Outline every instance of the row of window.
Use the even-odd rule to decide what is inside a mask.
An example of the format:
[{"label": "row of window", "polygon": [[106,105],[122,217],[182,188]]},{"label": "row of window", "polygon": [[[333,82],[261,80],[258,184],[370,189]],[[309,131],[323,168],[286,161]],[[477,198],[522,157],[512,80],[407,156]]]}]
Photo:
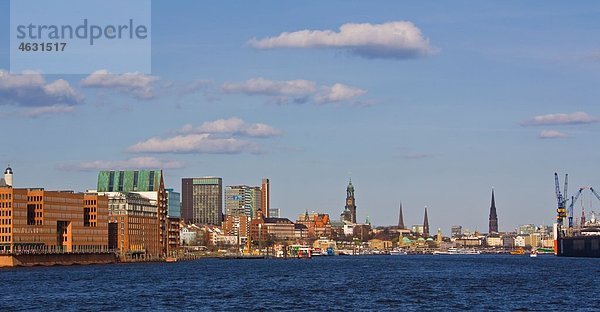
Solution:
[{"label": "row of window", "polygon": [[10,210],[6,211],[0,210],[0,217],[9,216],[9,217],[12,216],[12,211]]},{"label": "row of window", "polygon": [[9,227],[0,227],[0,233],[11,233],[11,228]]},{"label": "row of window", "polygon": [[0,219],[0,225],[8,225],[12,224],[12,220],[10,219]]},{"label": "row of window", "polygon": [[13,203],[9,202],[0,202],[0,208],[11,208],[12,205],[11,204]]},{"label": "row of window", "polygon": [[2,193],[4,194],[0,194],[0,200],[6,200],[4,199],[10,200],[12,198],[12,194],[6,194]]}]

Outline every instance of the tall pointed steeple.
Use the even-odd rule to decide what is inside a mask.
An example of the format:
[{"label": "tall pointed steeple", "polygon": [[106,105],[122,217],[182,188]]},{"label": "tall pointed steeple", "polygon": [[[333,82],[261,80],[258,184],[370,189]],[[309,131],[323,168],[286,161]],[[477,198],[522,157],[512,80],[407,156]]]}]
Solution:
[{"label": "tall pointed steeple", "polygon": [[491,208],[490,206],[489,221],[489,234],[494,233],[498,233],[498,221],[495,203],[494,189],[492,187]]},{"label": "tall pointed steeple", "polygon": [[427,207],[425,207],[424,221],[423,224],[423,235],[426,237],[430,236],[429,235],[429,225],[428,220]]},{"label": "tall pointed steeple", "polygon": [[399,214],[398,229],[405,229],[405,227],[403,218],[402,203],[400,203]]}]

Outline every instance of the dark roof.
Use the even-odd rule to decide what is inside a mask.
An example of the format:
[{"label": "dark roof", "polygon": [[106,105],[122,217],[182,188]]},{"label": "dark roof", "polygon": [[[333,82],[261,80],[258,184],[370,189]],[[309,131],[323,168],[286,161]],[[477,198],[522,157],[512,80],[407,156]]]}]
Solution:
[{"label": "dark roof", "polygon": [[264,223],[294,223],[291,221],[287,218],[264,218]]},{"label": "dark roof", "polygon": [[295,225],[295,229],[301,230],[306,229],[307,229],[309,228],[305,225],[300,223],[296,223]]}]

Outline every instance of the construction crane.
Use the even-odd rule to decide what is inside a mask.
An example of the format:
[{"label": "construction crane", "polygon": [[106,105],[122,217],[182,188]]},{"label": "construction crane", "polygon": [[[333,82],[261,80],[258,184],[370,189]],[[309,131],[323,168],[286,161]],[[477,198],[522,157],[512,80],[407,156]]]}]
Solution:
[{"label": "construction crane", "polygon": [[[562,228],[563,221],[565,217],[567,217],[565,205],[566,205],[566,201],[561,193],[559,180],[558,173],[555,173],[555,189],[557,201],[557,223],[560,229],[561,226]],[[565,182],[568,178],[568,175],[565,175]],[[566,182],[565,185],[565,191],[567,188]]]},{"label": "construction crane", "polygon": [[573,227],[573,220],[574,210],[573,212],[575,202],[577,201],[582,192],[585,188],[586,187],[581,187],[577,193],[576,194],[576,195],[571,197],[571,202],[569,206],[568,215],[568,225],[569,229],[572,229]]},{"label": "construction crane", "polygon": [[592,188],[594,187],[591,187],[589,188],[594,195],[600,200],[600,195]]}]

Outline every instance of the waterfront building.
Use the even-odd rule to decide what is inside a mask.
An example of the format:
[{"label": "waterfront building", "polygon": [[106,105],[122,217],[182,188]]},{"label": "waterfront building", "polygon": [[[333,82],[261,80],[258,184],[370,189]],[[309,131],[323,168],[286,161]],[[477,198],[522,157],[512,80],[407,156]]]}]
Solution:
[{"label": "waterfront building", "polygon": [[425,237],[429,237],[430,233],[429,228],[428,215],[427,211],[427,207],[425,207],[424,219],[423,226],[423,234]]},{"label": "waterfront building", "polygon": [[511,234],[506,234],[502,235],[502,247],[509,248],[513,248],[515,245],[515,235]]},{"label": "waterfront building", "polygon": [[0,190],[0,253],[54,253],[75,252],[79,253],[100,252],[108,252],[108,201],[106,197],[95,194],[76,193],[72,191],[47,191],[42,188],[13,188],[9,186],[2,186]]},{"label": "waterfront building", "polygon": [[182,178],[182,216],[187,223],[199,224],[218,225],[222,225],[223,198],[222,179],[217,177],[205,177],[201,178]]},{"label": "waterfront building", "polygon": [[265,241],[269,239],[282,240],[286,240],[295,239],[295,227],[293,222],[286,218],[256,218],[251,221],[251,239],[254,241]]},{"label": "waterfront building", "polygon": [[351,180],[350,178],[346,191],[347,192],[345,209],[341,215],[341,220],[346,222],[349,223],[356,223],[356,211],[355,194],[355,190]]},{"label": "waterfront building", "polygon": [[489,236],[486,238],[486,242],[487,246],[492,247],[499,247],[503,246],[503,242],[502,237],[498,236],[499,235],[495,235],[493,236]]},{"label": "waterfront building", "polygon": [[295,232],[295,236],[296,240],[303,240],[307,238],[308,238],[308,228],[306,225],[298,223],[295,223],[294,228]]},{"label": "waterfront building", "polygon": [[156,199],[151,199],[138,193],[131,192],[125,193],[119,192],[99,193],[108,196],[109,218],[109,244],[111,248],[117,250],[121,259],[155,259],[163,256],[163,248],[160,237],[158,212]]},{"label": "waterfront building", "polygon": [[490,234],[494,233],[498,233],[498,221],[495,203],[494,193],[494,189],[492,187],[492,193],[490,210],[489,217],[489,229],[488,233]]},{"label": "waterfront building", "polygon": [[372,239],[368,241],[371,248],[380,251],[384,251],[389,250],[393,248],[393,244],[392,241],[386,240],[376,239]]},{"label": "waterfront building", "polygon": [[171,253],[176,251],[180,244],[180,232],[181,210],[181,197],[179,192],[176,192],[171,188],[165,190],[166,194],[166,198],[167,206],[166,204],[167,224],[167,241],[168,239],[167,253]]},{"label": "waterfront building", "polygon": [[526,224],[522,225],[519,225],[517,230],[517,234],[522,235],[528,235],[532,234],[536,232],[537,228],[534,224]]},{"label": "waterfront building", "polygon": [[225,235],[238,236],[243,239],[249,238],[250,234],[250,225],[251,217],[244,215],[226,215],[224,219],[223,226],[223,231]]},{"label": "waterfront building", "polygon": [[531,238],[527,235],[517,235],[514,240],[514,243],[515,247],[526,247],[531,246],[530,239]]},{"label": "waterfront building", "polygon": [[255,187],[244,185],[238,185],[234,186],[227,186],[225,189],[225,215],[240,216],[256,217],[257,212],[262,206],[262,192],[260,187]]},{"label": "waterfront building", "polygon": [[199,237],[198,233],[203,231],[203,229],[196,225],[191,224],[193,225],[182,226],[180,230],[180,242],[182,246],[193,246],[197,245],[197,238]]},{"label": "waterfront building", "polygon": [[483,245],[483,238],[478,236],[464,236],[459,238],[458,238],[454,241],[456,245],[463,247],[479,247]]},{"label": "waterfront building", "polygon": [[455,225],[451,227],[451,237],[453,238],[462,236],[462,226],[458,225]]},{"label": "waterfront building", "polygon": [[264,217],[271,217],[270,212],[270,180],[267,178],[263,178],[261,184],[261,208],[263,216]]},{"label": "waterfront building", "polygon": [[332,228],[329,216],[328,214],[317,213],[313,213],[309,214],[307,209],[306,214],[299,215],[296,222],[298,224],[302,224],[306,226],[308,230],[308,237],[310,238],[331,237],[332,233]]},{"label": "waterfront building", "polygon": [[[133,250],[131,254],[158,257],[162,257],[166,255],[169,250],[169,229],[170,223],[167,218],[167,195],[164,183],[164,178],[162,170],[111,170],[107,171],[100,171],[98,175],[97,192],[109,196],[109,202],[111,197],[117,197],[112,202],[117,202],[126,203],[128,199],[136,202],[135,206],[143,207],[148,210],[153,209],[154,216],[157,218],[156,222],[149,222],[143,223],[145,227],[149,223],[156,225],[155,234],[150,235],[151,239],[156,239],[160,250],[156,251],[154,242],[150,243],[145,240],[149,238],[142,238],[134,237],[141,234],[132,228],[133,233],[132,243],[122,244],[120,240],[126,233],[121,233],[122,227],[119,227],[119,240],[117,244],[120,250],[128,251]],[[117,221],[116,216],[110,216],[114,213],[119,213],[118,217],[122,217],[122,212],[128,214],[127,210],[113,208],[108,211],[114,227]],[[131,196],[127,197],[122,194],[134,193],[140,196]],[[148,217],[148,213],[143,213],[144,218]],[[142,197],[147,200],[138,199],[138,197]],[[142,253],[140,248],[145,249]],[[114,233],[111,237],[115,238]],[[122,220],[118,220],[122,224]]]}]

